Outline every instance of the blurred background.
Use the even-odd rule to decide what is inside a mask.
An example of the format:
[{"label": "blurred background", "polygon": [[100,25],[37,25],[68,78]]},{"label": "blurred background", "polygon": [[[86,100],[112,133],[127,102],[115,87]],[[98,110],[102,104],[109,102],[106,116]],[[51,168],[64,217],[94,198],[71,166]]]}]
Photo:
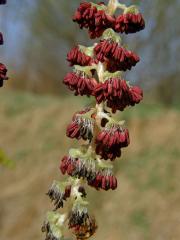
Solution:
[{"label": "blurred background", "polygon": [[[0,61],[8,66],[10,79],[0,91],[0,190],[0,240],[6,240],[43,239],[40,229],[46,211],[53,208],[45,194],[54,179],[63,179],[58,169],[59,159],[68,152],[68,147],[78,145],[65,137],[66,127],[75,111],[79,110],[92,100],[84,97],[74,97],[62,84],[63,77],[70,69],[66,61],[66,55],[69,49],[78,43],[83,45],[92,44],[88,37],[86,30],[80,31],[77,24],[73,24],[71,17],[80,2],[76,0],[9,0],[7,4],[0,7],[0,31],[3,32],[5,44],[0,47]],[[124,150],[122,158],[115,163],[119,186],[118,191],[100,192],[89,189],[88,195],[91,203],[92,210],[97,217],[99,228],[94,239],[122,240],[180,240],[180,183],[179,179],[180,165],[180,132],[179,128],[180,120],[180,96],[179,92],[180,82],[180,70],[179,66],[180,58],[180,29],[178,24],[180,8],[180,0],[171,0],[137,1],[133,0],[133,4],[138,3],[146,21],[146,29],[139,33],[122,37],[129,47],[141,57],[141,61],[131,72],[127,72],[125,76],[133,83],[139,84],[144,90],[145,97],[144,102],[117,115],[121,119],[125,119],[131,135],[131,144],[129,148]],[[121,2],[131,3],[125,0]]]}]

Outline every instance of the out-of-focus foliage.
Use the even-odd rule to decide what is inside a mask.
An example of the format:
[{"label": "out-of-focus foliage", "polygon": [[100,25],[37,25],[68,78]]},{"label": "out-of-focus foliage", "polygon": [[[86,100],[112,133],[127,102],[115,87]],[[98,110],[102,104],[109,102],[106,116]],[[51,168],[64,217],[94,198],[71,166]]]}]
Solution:
[{"label": "out-of-focus foliage", "polygon": [[[63,77],[68,70],[67,64],[65,59],[68,50],[77,43],[86,44],[90,43],[86,30],[81,31],[76,24],[73,24],[71,16],[81,1],[75,0],[71,1],[59,0],[41,0],[31,1],[11,0],[7,6],[8,17],[3,19],[3,22],[7,21],[17,25],[17,21],[23,31],[14,31],[11,39],[15,39],[15,49],[19,49],[12,57],[11,50],[8,59],[13,65],[19,61],[17,72],[13,73],[16,77],[12,84],[16,87],[35,91],[36,92],[47,92],[63,94],[65,89],[61,84]],[[127,74],[127,78],[131,81],[139,81],[145,89],[149,90],[153,95],[166,104],[175,104],[180,101],[180,96],[177,91],[180,86],[178,79],[180,74],[180,70],[178,69],[180,44],[179,38],[180,36],[180,29],[177,22],[179,17],[180,5],[180,0],[169,0],[139,1],[122,0],[122,2],[129,4],[138,4],[146,20],[146,30],[133,35],[123,36],[128,42],[129,48],[133,50],[139,54],[142,60],[132,72]]]},{"label": "out-of-focus foliage", "polygon": [[[180,240],[179,220],[180,206],[180,183],[179,178],[180,166],[179,162],[180,156],[180,133],[179,124],[180,112],[175,108],[166,108],[159,104],[144,103],[120,113],[120,119],[125,119],[130,132],[131,143],[128,150],[123,149],[123,158],[118,159],[115,163],[116,175],[118,179],[118,191],[98,192],[92,188],[88,188],[88,198],[90,198],[90,207],[97,218],[98,228],[95,239],[102,240],[150,240]],[[75,111],[82,108],[85,99],[71,96],[61,98],[41,95],[4,90],[0,93],[0,130],[1,134],[0,145],[8,155],[12,157],[16,164],[16,168],[12,172],[7,168],[0,168],[0,232],[1,240],[20,240],[29,239],[38,240],[43,238],[40,228],[46,211],[51,205],[49,200],[45,194],[54,179],[62,180],[65,178],[60,174],[58,165],[61,158],[65,155],[72,144],[71,140],[65,137],[66,127]]]},{"label": "out-of-focus foliage", "polygon": [[0,165],[3,165],[9,167],[15,166],[14,165],[11,159],[10,160],[1,148],[0,150]]}]

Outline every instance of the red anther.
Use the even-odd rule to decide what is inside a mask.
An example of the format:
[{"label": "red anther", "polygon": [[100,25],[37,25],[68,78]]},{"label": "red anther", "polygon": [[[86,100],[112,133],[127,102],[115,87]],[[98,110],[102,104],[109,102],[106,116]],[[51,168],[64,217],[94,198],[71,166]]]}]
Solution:
[{"label": "red anther", "polygon": [[67,55],[67,61],[69,61],[70,65],[71,66],[76,65],[85,66],[92,65],[90,64],[94,61],[93,60],[92,58],[81,51],[78,46],[76,47],[74,47]]},{"label": "red anther", "polygon": [[116,43],[115,43],[109,40],[103,40],[99,43],[98,43],[94,49],[94,51],[98,60],[102,62],[106,62],[107,64],[107,70],[110,72],[121,71],[125,71],[129,69],[129,70],[138,63],[140,59],[139,58],[136,54],[118,45],[120,44]]},{"label": "red anther", "polygon": [[65,76],[64,81],[63,81],[65,85],[67,85],[70,90],[73,91],[75,95],[81,95],[81,96],[85,95],[89,96],[94,94],[94,90],[97,84],[97,81],[93,78],[86,76],[84,73],[80,72],[73,72],[69,73]]},{"label": "red anther", "polygon": [[139,103],[143,98],[143,92],[139,87],[135,86],[129,86],[126,82],[125,80],[117,78],[112,78],[107,80],[103,83],[100,83],[95,87],[94,94],[96,98],[97,103],[102,103],[100,102],[106,101],[107,102],[107,106],[111,108],[113,113],[114,113],[118,110],[122,111],[128,106],[134,106],[134,105]]},{"label": "red anther", "polygon": [[8,80],[8,78],[6,74],[7,74],[7,69],[5,65],[1,63],[0,64],[0,87],[2,87],[4,82],[4,80]]},{"label": "red anther", "polygon": [[3,37],[3,35],[0,31],[0,44],[1,46],[4,42]]},{"label": "red anther", "polygon": [[[89,33],[90,38],[94,39],[95,38],[100,37],[107,28],[115,28],[115,17],[106,14],[104,10],[97,10],[97,8],[96,7],[91,5],[91,3],[90,3],[85,2],[81,3],[79,7],[75,13],[74,18],[73,16],[73,21],[78,23],[81,29],[82,28],[87,28]],[[101,5],[105,5],[102,2],[98,4]]]},{"label": "red anther", "polygon": [[0,6],[2,4],[6,4],[8,2],[5,0],[0,0]]},{"label": "red anther", "polygon": [[130,33],[134,33],[144,29],[145,27],[145,22],[142,15],[140,13],[136,14],[130,13],[126,13],[128,14],[123,14],[118,16],[116,19],[114,27],[114,30],[117,32],[129,34]]},{"label": "red anther", "polygon": [[97,136],[96,141],[96,153],[106,160],[108,159],[113,160],[117,157],[120,157],[121,153],[121,148],[127,147],[128,146],[130,142],[129,140],[129,136],[128,129],[124,129],[121,127],[119,127],[118,125],[110,128],[106,128],[100,132]]}]

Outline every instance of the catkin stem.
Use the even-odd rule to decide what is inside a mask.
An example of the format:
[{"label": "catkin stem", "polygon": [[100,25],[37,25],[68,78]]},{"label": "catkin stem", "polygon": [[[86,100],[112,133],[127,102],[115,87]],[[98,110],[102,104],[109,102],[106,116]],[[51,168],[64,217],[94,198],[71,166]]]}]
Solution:
[{"label": "catkin stem", "polygon": [[116,9],[119,2],[117,1],[119,0],[109,0],[108,7],[108,13],[109,15],[113,15]]},{"label": "catkin stem", "polygon": [[[96,144],[95,141],[96,143],[96,138],[100,130],[101,126],[101,114],[103,111],[104,107],[104,103],[100,103],[102,104],[96,104],[95,109],[96,107],[96,112],[95,123],[93,133],[93,138],[91,144],[92,149],[95,151]],[[103,82],[104,80],[105,65],[103,63],[99,62],[97,68],[97,73],[99,81],[99,82]]]},{"label": "catkin stem", "polygon": [[115,12],[117,8],[121,9],[122,10],[126,10],[127,8],[125,4],[118,3],[120,2],[117,0],[110,0],[108,4],[107,11],[108,14],[112,16]]}]

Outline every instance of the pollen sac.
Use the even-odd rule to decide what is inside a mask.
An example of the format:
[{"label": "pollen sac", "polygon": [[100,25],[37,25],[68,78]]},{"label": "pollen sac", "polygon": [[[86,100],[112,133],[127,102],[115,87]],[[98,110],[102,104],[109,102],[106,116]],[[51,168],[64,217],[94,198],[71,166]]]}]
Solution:
[{"label": "pollen sac", "polygon": [[84,114],[75,114],[73,117],[72,121],[68,126],[66,131],[66,135],[71,138],[75,138],[79,140],[80,139],[92,141],[91,140],[93,136],[94,120],[93,118],[86,117],[82,115]]},{"label": "pollen sac", "polygon": [[3,37],[3,35],[0,31],[0,44],[1,46],[4,42]]},{"label": "pollen sac", "polygon": [[82,2],[79,7],[75,13],[74,18],[73,16],[73,21],[78,23],[81,29],[83,28],[87,28],[89,31],[89,35],[91,39],[97,38],[100,37],[107,28],[111,28],[114,27],[115,23],[115,18],[105,13],[104,9],[106,6],[102,2],[97,5],[90,3],[86,2]]},{"label": "pollen sac", "polygon": [[115,42],[110,39],[108,40],[103,40],[99,43],[98,43],[94,49],[94,51],[96,55],[98,60],[102,62],[105,62],[107,66],[107,70],[110,72],[123,71],[129,70],[138,63],[140,59],[139,58],[136,54],[126,49],[119,45],[119,43]]},{"label": "pollen sac", "polygon": [[114,30],[117,32],[129,34],[130,33],[135,33],[144,29],[145,27],[145,22],[143,18],[142,14],[138,13],[137,14],[133,13],[125,13],[127,14],[122,14],[120,15],[116,18]]},{"label": "pollen sac", "polygon": [[1,63],[0,64],[0,87],[2,87],[4,82],[4,80],[8,80],[8,77],[6,76],[7,72],[7,69],[5,65]]},{"label": "pollen sac", "polygon": [[89,179],[94,179],[96,174],[95,168],[95,164],[94,162],[79,158],[75,158],[71,156],[66,156],[61,160],[60,169],[62,173],[63,174],[67,174],[72,177],[74,177],[74,176],[78,178]]},{"label": "pollen sac", "polygon": [[74,91],[76,96],[79,95],[83,96],[84,95],[90,96],[93,95],[94,90],[96,85],[97,85],[97,81],[93,78],[85,74],[84,72],[80,71],[75,71],[77,72],[72,72],[67,74],[64,79],[64,84],[72,91]]},{"label": "pollen sac", "polygon": [[102,157],[103,159],[108,160],[108,159],[113,160],[117,157],[120,157],[121,155],[121,148],[127,147],[128,146],[130,142],[129,137],[129,133],[128,129],[123,129],[121,126],[117,125],[113,125],[115,126],[107,127],[104,130],[99,133],[96,139],[96,153]]},{"label": "pollen sac", "polygon": [[86,198],[87,194],[84,187],[83,186],[79,186],[78,191],[79,192],[83,195],[80,195],[84,198]]},{"label": "pollen sac", "polygon": [[58,213],[52,212],[48,212],[46,218],[46,220],[44,222],[41,230],[46,234],[45,240],[64,240],[64,238],[62,232],[63,224],[65,219],[64,215],[62,215]]},{"label": "pollen sac", "polygon": [[111,108],[113,113],[114,113],[118,110],[123,111],[126,107],[130,106],[134,106],[134,105],[139,103],[143,98],[143,92],[139,87],[135,86],[129,86],[125,80],[124,79],[116,78],[109,78],[103,83],[99,83],[95,89],[94,92],[95,98],[96,96],[96,101],[99,103],[103,102],[103,101],[107,103],[107,107]]},{"label": "pollen sac", "polygon": [[8,2],[5,0],[0,0],[0,5],[5,4]]},{"label": "pollen sac", "polygon": [[88,186],[89,185],[97,189],[97,190],[102,189],[106,191],[110,189],[113,190],[115,190],[117,187],[117,181],[116,177],[111,174],[113,173],[107,172],[103,172],[99,171],[101,172],[97,172],[96,176],[93,180],[89,180],[88,182]]},{"label": "pollen sac", "polygon": [[120,158],[121,156],[121,148],[116,146],[113,146],[109,148],[107,147],[104,149],[103,150],[101,145],[97,145],[96,148],[96,153],[101,156],[102,159],[106,160],[110,159],[112,161],[116,159],[116,158]]},{"label": "pollen sac", "polygon": [[69,227],[71,228],[78,225],[81,225],[86,222],[86,221],[89,217],[88,212],[84,211],[80,211],[77,210],[73,211],[70,213],[69,220]]},{"label": "pollen sac", "polygon": [[54,203],[55,209],[53,210],[58,210],[56,209],[60,208],[64,206],[64,201],[68,198],[70,197],[71,193],[71,185],[63,186],[64,185],[56,181],[54,181],[53,185],[52,185],[47,194]]},{"label": "pollen sac", "polygon": [[69,227],[72,231],[73,233],[77,238],[78,239],[87,239],[91,237],[95,232],[97,228],[96,222],[94,218],[90,216],[89,215],[87,211],[82,211],[74,210],[70,213],[69,218]]},{"label": "pollen sac", "polygon": [[80,46],[77,46],[73,48],[67,55],[67,60],[70,64],[70,66],[76,65],[85,66],[91,65],[92,61],[93,61],[91,57],[87,55],[83,52],[81,50],[79,47]]}]

